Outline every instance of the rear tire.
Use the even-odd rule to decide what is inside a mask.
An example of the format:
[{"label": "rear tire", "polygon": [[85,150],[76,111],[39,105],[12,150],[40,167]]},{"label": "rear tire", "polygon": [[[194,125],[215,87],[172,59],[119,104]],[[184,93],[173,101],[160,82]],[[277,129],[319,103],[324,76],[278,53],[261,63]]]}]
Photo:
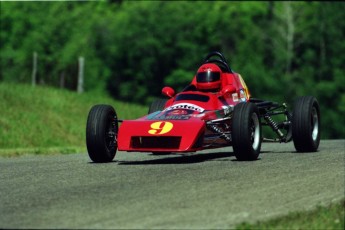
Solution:
[{"label": "rear tire", "polygon": [[114,158],[116,154],[117,148],[117,138],[118,128],[117,115],[113,107],[109,105],[96,105],[91,108],[89,113],[87,121],[86,134],[86,138],[87,148],[90,159],[94,162],[98,163],[111,162]]},{"label": "rear tire", "polygon": [[152,102],[149,108],[148,114],[150,114],[157,111],[162,111],[164,109],[165,105],[168,100],[166,99],[156,99],[156,100]]},{"label": "rear tire", "polygon": [[249,161],[256,160],[260,154],[262,138],[261,137],[261,125],[260,120],[259,111],[256,105],[249,102],[240,103],[235,106],[234,109],[232,121],[232,137],[233,147],[234,153],[237,159],[243,161]]},{"label": "rear tire", "polygon": [[312,96],[303,96],[296,99],[294,105],[292,119],[292,136],[295,148],[297,152],[313,152],[317,151],[320,141],[320,109],[319,104],[316,98]]}]

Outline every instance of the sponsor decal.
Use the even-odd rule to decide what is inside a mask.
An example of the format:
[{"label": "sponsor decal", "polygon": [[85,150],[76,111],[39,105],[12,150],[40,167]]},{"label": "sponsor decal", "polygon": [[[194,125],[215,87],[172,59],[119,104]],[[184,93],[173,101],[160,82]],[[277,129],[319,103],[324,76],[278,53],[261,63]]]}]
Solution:
[{"label": "sponsor decal", "polygon": [[168,111],[164,113],[161,113],[161,111],[156,112],[151,114],[146,117],[147,120],[186,120],[190,119],[190,117],[189,113],[192,113],[193,111],[188,112],[188,110],[174,110],[172,111]]},{"label": "sponsor decal", "polygon": [[230,106],[222,106],[224,113],[225,116],[231,113],[232,109],[232,107]]},{"label": "sponsor decal", "polygon": [[148,132],[150,134],[155,135],[159,135],[167,133],[171,131],[173,127],[173,124],[171,122],[159,121],[160,122],[155,122],[150,125],[150,129],[151,128]]},{"label": "sponsor decal", "polygon": [[186,120],[190,119],[190,115],[158,115],[160,116],[148,117],[147,116],[147,120]]},{"label": "sponsor decal", "polygon": [[241,101],[245,102],[246,100],[246,94],[244,90],[242,89],[240,89],[240,97]]},{"label": "sponsor decal", "polygon": [[188,115],[163,115],[159,116],[153,118],[155,119],[160,120],[186,120],[190,119],[190,116]]},{"label": "sponsor decal", "polygon": [[238,74],[241,84],[243,87],[245,92],[246,100],[249,100],[250,96],[250,94],[248,88],[241,75],[239,74]]},{"label": "sponsor decal", "polygon": [[168,111],[178,109],[186,109],[195,111],[199,112],[203,112],[204,110],[203,108],[194,104],[188,103],[178,103],[180,104],[176,104],[169,107],[164,110],[164,111]]},{"label": "sponsor decal", "polygon": [[233,93],[232,96],[233,101],[236,102],[240,99],[238,99],[238,94],[237,93]]}]

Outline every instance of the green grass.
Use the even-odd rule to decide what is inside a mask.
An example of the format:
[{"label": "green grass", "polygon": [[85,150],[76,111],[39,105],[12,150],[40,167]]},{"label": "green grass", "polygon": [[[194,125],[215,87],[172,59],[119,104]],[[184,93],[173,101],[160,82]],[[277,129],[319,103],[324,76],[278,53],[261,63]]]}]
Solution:
[{"label": "green grass", "polygon": [[22,148],[0,149],[0,156],[5,157],[12,157],[26,155],[36,155],[45,154],[43,155],[63,154],[82,153],[86,152],[86,147],[71,146],[69,147],[46,147],[26,148]]},{"label": "green grass", "polygon": [[51,153],[60,152],[71,152],[86,151],[85,142],[85,133],[87,116],[91,107],[96,104],[110,104],[115,108],[120,119],[134,119],[147,114],[148,107],[116,101],[104,94],[96,93],[88,93],[78,94],[74,92],[47,87],[38,86],[34,87],[27,85],[0,83],[0,109],[1,113],[0,120],[0,155],[20,155],[24,153],[33,153],[37,154],[46,152]]},{"label": "green grass", "polygon": [[281,217],[267,221],[262,222],[258,222],[254,224],[242,223],[235,228],[239,230],[250,229],[312,229],[344,229],[344,219],[345,199],[340,202],[336,203],[330,205],[326,207],[322,206],[317,207],[316,209],[308,212],[300,212],[290,213],[289,215]]}]

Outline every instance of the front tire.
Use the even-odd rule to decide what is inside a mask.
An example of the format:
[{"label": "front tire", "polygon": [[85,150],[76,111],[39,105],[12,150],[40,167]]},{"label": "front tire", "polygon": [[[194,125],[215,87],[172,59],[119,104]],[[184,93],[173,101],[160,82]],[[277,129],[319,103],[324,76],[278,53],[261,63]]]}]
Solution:
[{"label": "front tire", "polygon": [[260,154],[262,138],[261,140],[261,125],[260,120],[259,111],[256,105],[247,101],[246,103],[240,103],[235,106],[234,109],[232,121],[232,137],[233,147],[234,153],[237,159],[243,161],[249,161],[256,160]]},{"label": "front tire", "polygon": [[87,121],[86,134],[86,140],[87,148],[90,159],[94,162],[98,163],[111,162],[114,158],[116,154],[117,148],[117,138],[118,128],[117,115],[113,107],[109,105],[96,105],[91,108],[89,113]]},{"label": "front tire", "polygon": [[320,141],[320,109],[319,104],[316,98],[312,96],[302,96],[297,99],[294,104],[292,119],[292,136],[295,148],[297,152],[313,152],[317,151]]}]

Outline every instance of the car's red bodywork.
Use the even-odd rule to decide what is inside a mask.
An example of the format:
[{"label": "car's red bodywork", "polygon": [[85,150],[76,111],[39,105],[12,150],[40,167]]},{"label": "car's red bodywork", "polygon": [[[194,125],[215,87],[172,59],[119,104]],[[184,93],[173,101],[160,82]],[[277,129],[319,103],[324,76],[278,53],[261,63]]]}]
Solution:
[{"label": "car's red bodywork", "polygon": [[[280,103],[251,97],[250,93],[242,77],[231,69],[224,56],[219,52],[211,52],[206,57],[190,84],[180,92],[176,94],[172,88],[167,86],[162,89],[162,94],[170,99],[157,99],[150,104],[148,115],[134,120],[126,120],[118,119],[116,111],[111,105],[98,104],[92,107],[89,113],[87,121],[86,140],[89,155],[92,160],[99,163],[112,161],[117,151],[153,152],[151,153],[191,152],[206,149],[231,146],[236,159],[242,161],[250,161],[258,159],[263,141],[286,143],[293,140],[296,151],[301,152],[316,152],[320,142],[320,106],[316,98],[312,96],[301,96],[294,101],[293,110],[289,110],[286,103]],[[270,127],[276,135],[274,139],[263,136],[262,126]]]},{"label": "car's red bodywork", "polygon": [[[215,92],[187,91],[182,92],[175,95],[172,89],[168,87],[163,88],[162,93],[171,98],[166,103],[163,111],[158,111],[135,120],[127,120],[123,121],[119,129],[117,138],[118,150],[123,151],[156,152],[189,152],[209,148],[220,147],[229,145],[229,142],[219,138],[215,141],[212,137],[212,132],[208,130],[206,124],[208,121],[221,119],[232,111],[233,107],[240,102],[250,100],[250,94],[248,89],[242,78],[239,74],[223,72],[221,79],[221,87],[219,91]],[[194,77],[190,86],[195,86],[196,82],[196,78]]]}]

